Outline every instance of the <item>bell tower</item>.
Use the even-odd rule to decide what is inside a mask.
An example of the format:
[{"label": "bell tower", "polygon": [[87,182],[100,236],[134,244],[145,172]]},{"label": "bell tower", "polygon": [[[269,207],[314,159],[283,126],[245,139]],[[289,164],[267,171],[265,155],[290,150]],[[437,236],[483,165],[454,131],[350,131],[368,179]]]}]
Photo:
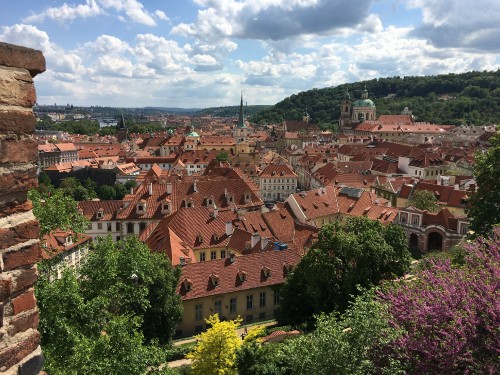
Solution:
[{"label": "bell tower", "polygon": [[349,126],[351,121],[351,112],[352,106],[350,97],[350,93],[347,89],[344,96],[344,100],[341,102],[340,109],[340,118],[339,123],[340,131],[342,132],[346,129],[344,128]]}]

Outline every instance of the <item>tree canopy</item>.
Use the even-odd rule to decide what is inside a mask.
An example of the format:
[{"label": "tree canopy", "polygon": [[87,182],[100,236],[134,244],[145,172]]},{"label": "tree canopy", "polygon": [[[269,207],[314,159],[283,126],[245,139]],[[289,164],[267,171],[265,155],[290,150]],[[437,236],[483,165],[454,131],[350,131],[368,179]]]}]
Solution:
[{"label": "tree canopy", "polygon": [[78,234],[83,233],[87,227],[88,222],[78,209],[77,202],[71,197],[65,194],[63,190],[55,189],[49,193],[41,193],[36,190],[30,190],[28,196],[33,205],[33,211],[40,224],[40,236],[42,237],[47,234],[56,229],[67,230],[72,230]]},{"label": "tree canopy", "polygon": [[417,208],[421,210],[426,210],[432,212],[437,211],[439,207],[437,198],[435,196],[431,191],[425,190],[418,190],[413,192],[407,203],[408,208],[409,206]]},{"label": "tree canopy", "polygon": [[357,285],[368,287],[381,281],[403,275],[409,269],[410,257],[405,234],[401,227],[394,225],[383,226],[380,222],[361,217],[353,217],[340,222],[325,225],[320,231],[318,240],[288,277],[281,291],[282,298],[277,318],[281,324],[295,324],[307,321],[311,322],[313,315],[323,312],[342,311],[347,307],[352,295],[357,295]]},{"label": "tree canopy", "polygon": [[478,234],[485,234],[492,230],[494,225],[500,224],[500,134],[498,132],[490,139],[491,147],[487,150],[476,155],[474,167],[474,174],[478,188],[477,192],[470,198],[469,203],[468,216],[470,219],[470,228]]},{"label": "tree canopy", "polygon": [[159,348],[158,343],[167,343],[171,340],[176,326],[182,315],[182,303],[175,291],[181,270],[172,267],[165,255],[153,253],[133,236],[115,244],[109,237],[99,242],[94,250],[89,253],[79,273],[79,278],[71,271],[64,272],[62,279],[51,281],[51,269],[42,265],[39,279],[35,290],[40,310],[40,322],[39,329],[42,335],[42,346],[47,359],[46,368],[52,374],[113,374],[117,373],[142,374],[147,367],[165,361],[165,353]]}]

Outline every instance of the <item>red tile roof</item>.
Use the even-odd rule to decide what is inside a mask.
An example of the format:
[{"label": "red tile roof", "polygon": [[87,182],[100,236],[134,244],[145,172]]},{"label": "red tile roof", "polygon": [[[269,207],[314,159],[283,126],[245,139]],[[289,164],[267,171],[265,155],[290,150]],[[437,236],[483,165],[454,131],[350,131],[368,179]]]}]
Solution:
[{"label": "red tile roof", "polygon": [[[300,255],[291,250],[274,250],[237,257],[230,258],[206,262],[192,263],[182,267],[182,272],[179,284],[177,290],[183,300],[188,300],[210,296],[222,295],[229,293],[283,284],[290,266],[295,266],[300,260]],[[216,276],[219,284],[215,287],[210,277]],[[243,282],[238,274],[243,272],[246,274],[246,278]],[[267,268],[269,271],[267,278],[262,268]],[[187,290],[185,280],[190,284],[190,290]]]}]

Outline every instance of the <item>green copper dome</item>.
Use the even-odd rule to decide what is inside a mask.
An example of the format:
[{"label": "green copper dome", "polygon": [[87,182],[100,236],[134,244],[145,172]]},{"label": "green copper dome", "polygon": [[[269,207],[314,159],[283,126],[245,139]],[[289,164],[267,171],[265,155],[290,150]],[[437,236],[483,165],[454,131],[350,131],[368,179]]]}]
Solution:
[{"label": "green copper dome", "polygon": [[189,137],[199,137],[199,134],[197,132],[193,131],[189,133],[186,135]]},{"label": "green copper dome", "polygon": [[353,107],[375,107],[375,105],[373,101],[369,99],[361,99],[357,100],[353,103]]}]

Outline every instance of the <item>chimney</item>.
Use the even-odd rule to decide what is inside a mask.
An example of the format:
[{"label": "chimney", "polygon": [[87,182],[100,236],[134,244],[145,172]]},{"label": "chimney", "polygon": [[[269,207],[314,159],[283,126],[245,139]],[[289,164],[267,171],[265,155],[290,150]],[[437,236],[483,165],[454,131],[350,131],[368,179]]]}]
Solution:
[{"label": "chimney", "polygon": [[167,194],[172,194],[172,183],[167,183],[166,186]]},{"label": "chimney", "polygon": [[194,180],[193,187],[194,192],[198,192],[198,188],[197,185],[198,180]]},{"label": "chimney", "polygon": [[267,246],[269,242],[269,239],[266,237],[261,237],[261,251],[265,251],[264,250]]},{"label": "chimney", "polygon": [[149,183],[148,188],[148,192],[151,197],[153,194],[153,184],[151,183]]},{"label": "chimney", "polygon": [[256,246],[260,239],[260,236],[256,231],[253,235],[252,233],[251,240],[251,248],[254,248]]},{"label": "chimney", "polygon": [[225,187],[224,192],[225,197],[227,197],[228,193],[227,187],[226,189]]},{"label": "chimney", "polygon": [[229,222],[226,222],[225,230],[225,234],[228,236],[232,235],[233,231],[233,226],[231,221],[227,221]]},{"label": "chimney", "polygon": [[232,250],[229,254],[229,257],[230,263],[234,263],[235,259],[235,255],[233,251]]},{"label": "chimney", "polygon": [[132,187],[130,187],[130,194],[133,194],[134,192],[134,188]]},{"label": "chimney", "polygon": [[213,217],[216,218],[218,217],[218,209],[214,209],[213,212]]}]

